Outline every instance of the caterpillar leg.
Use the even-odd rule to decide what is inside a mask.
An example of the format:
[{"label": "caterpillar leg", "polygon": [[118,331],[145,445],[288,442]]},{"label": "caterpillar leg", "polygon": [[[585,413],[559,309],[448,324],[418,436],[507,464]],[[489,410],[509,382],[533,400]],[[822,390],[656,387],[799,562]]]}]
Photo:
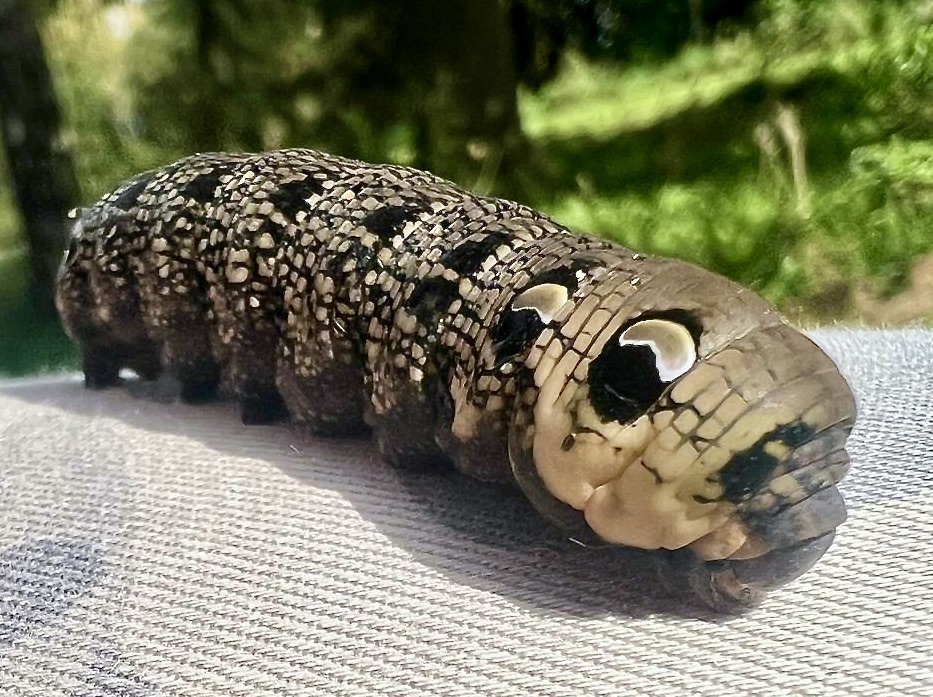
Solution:
[{"label": "caterpillar leg", "polygon": [[228,367],[228,375],[234,394],[239,405],[242,422],[247,425],[258,425],[272,423],[286,418],[288,414],[283,400],[276,386],[276,361],[278,342],[278,336],[273,327],[265,327],[260,329],[253,328],[240,333],[239,337],[233,344]]},{"label": "caterpillar leg", "polygon": [[56,303],[68,332],[78,344],[86,387],[93,389],[103,389],[120,383],[120,371],[125,368],[132,370],[144,380],[156,379],[162,370],[158,346],[150,337],[140,314],[138,294],[135,287],[122,277],[103,273],[95,269],[73,268],[62,276],[56,298]]},{"label": "caterpillar leg", "polygon": [[113,352],[96,343],[81,345],[81,367],[84,377],[84,386],[89,389],[100,390],[115,386],[120,382],[119,374],[121,367],[118,361],[114,360]]},{"label": "caterpillar leg", "polygon": [[84,383],[88,389],[104,389],[117,385],[121,381],[119,373],[124,367],[131,370],[144,380],[155,380],[161,372],[158,349],[154,343],[148,341],[143,344],[134,346],[116,343],[109,343],[105,340],[95,340],[80,345]]},{"label": "caterpillar leg", "polygon": [[349,435],[367,430],[363,415],[364,400],[363,373],[350,342],[342,340],[332,341],[319,335],[294,344],[283,342],[279,351],[276,374],[276,385],[293,420],[306,425],[313,434],[324,436]]},{"label": "caterpillar leg", "polygon": [[500,413],[482,410],[470,404],[461,404],[459,409],[455,409],[452,398],[442,398],[437,429],[436,440],[458,470],[466,475],[486,481],[512,482],[512,471],[509,465],[508,442],[508,431]]},{"label": "caterpillar leg", "polygon": [[[218,396],[221,370],[211,339],[208,302],[202,289],[204,284],[191,262],[164,258],[149,262],[159,272],[148,274],[141,279],[142,294],[147,300],[142,311],[150,334],[160,346],[162,362],[168,372],[180,381],[180,398],[187,403],[201,403],[213,400]],[[167,294],[160,291],[165,278],[172,278],[177,292]]]},{"label": "caterpillar leg", "polygon": [[215,358],[204,322],[181,313],[161,329],[160,333],[163,359],[167,367],[180,383],[180,398],[184,403],[199,404],[214,400],[218,397],[221,374],[221,367]]},{"label": "caterpillar leg", "polygon": [[373,399],[366,411],[366,421],[373,428],[376,447],[383,459],[391,465],[406,469],[423,469],[449,466],[452,462],[435,438],[435,426],[438,422],[439,413],[435,378],[426,378],[416,382],[390,374],[369,378]]}]

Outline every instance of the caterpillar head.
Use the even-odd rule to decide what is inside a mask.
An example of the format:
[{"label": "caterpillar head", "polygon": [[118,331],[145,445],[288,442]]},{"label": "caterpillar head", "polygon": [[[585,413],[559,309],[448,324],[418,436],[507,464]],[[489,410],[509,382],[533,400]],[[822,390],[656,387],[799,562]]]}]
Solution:
[{"label": "caterpillar head", "polygon": [[830,359],[811,341],[782,322],[770,306],[752,293],[713,274],[676,262],[650,261],[634,285],[630,273],[610,273],[575,291],[554,283],[530,284],[511,301],[511,322],[534,326],[539,330],[524,358],[527,385],[513,418],[508,442],[513,474],[536,507],[583,542],[599,542],[661,551],[667,585],[689,587],[708,603],[720,609],[755,604],[766,590],[784,584],[806,571],[827,550],[837,526],[845,520],[845,505],[835,486],[849,468],[844,444],[856,416],[852,393]]}]

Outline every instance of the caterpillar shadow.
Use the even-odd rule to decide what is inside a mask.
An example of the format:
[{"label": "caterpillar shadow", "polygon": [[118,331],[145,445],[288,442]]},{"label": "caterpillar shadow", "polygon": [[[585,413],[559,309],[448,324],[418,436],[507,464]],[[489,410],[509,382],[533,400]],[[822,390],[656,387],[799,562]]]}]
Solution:
[{"label": "caterpillar shadow", "polygon": [[[516,489],[476,481],[451,471],[432,472],[397,470],[380,461],[368,438],[316,439],[291,424],[243,427],[233,404],[221,402],[197,407],[176,403],[170,384],[127,382],[124,388],[98,392],[86,391],[75,377],[8,384],[0,390],[8,396],[61,409],[83,416],[115,418],[135,429],[190,438],[216,454],[252,458],[277,469],[303,485],[330,491],[352,506],[362,519],[374,524],[390,543],[408,551],[418,562],[445,575],[451,581],[495,593],[535,613],[581,617],[672,615],[677,617],[723,621],[727,620],[666,593],[657,581],[652,553],[636,550],[583,547],[564,538],[561,532],[544,521]],[[308,530],[309,537],[321,531]]]}]

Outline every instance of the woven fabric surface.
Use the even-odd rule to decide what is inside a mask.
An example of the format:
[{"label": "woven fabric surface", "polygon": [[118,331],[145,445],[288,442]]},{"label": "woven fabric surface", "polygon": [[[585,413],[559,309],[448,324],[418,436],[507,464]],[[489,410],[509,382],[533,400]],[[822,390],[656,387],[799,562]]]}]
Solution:
[{"label": "woven fabric surface", "polygon": [[851,443],[854,469],[842,486],[851,511],[832,548],[815,569],[744,616],[721,618],[677,602],[658,587],[643,553],[585,549],[564,541],[513,492],[451,474],[400,472],[380,463],[367,440],[315,440],[287,426],[243,427],[231,404],[185,407],[143,384],[100,393],[84,391],[77,376],[0,383],[0,695],[933,695],[933,331],[834,330],[813,333],[851,379],[862,413]]}]

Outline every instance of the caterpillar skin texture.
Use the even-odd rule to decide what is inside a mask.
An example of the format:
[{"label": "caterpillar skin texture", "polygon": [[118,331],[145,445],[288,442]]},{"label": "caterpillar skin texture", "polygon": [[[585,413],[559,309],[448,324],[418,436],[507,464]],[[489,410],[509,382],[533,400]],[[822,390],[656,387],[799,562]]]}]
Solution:
[{"label": "caterpillar skin texture", "polygon": [[399,466],[441,466],[447,463],[480,479],[516,482],[539,511],[578,541],[656,550],[663,583],[692,594],[724,611],[755,604],[766,591],[801,575],[824,553],[847,513],[836,485],[849,468],[844,444],[855,419],[851,390],[828,357],[750,290],[686,263],[645,257],[603,240],[575,234],[523,205],[471,194],[431,174],[398,166],[371,165],[308,150],[288,150],[264,154],[201,154],[138,176],[78,215],[59,280],[56,303],[65,327],[80,348],[87,387],[116,385],[124,367],[149,380],[166,370],[180,382],[182,399],[194,403],[226,393],[236,396],[247,424],[288,416],[318,434],[342,434],[370,428],[384,460]]}]

